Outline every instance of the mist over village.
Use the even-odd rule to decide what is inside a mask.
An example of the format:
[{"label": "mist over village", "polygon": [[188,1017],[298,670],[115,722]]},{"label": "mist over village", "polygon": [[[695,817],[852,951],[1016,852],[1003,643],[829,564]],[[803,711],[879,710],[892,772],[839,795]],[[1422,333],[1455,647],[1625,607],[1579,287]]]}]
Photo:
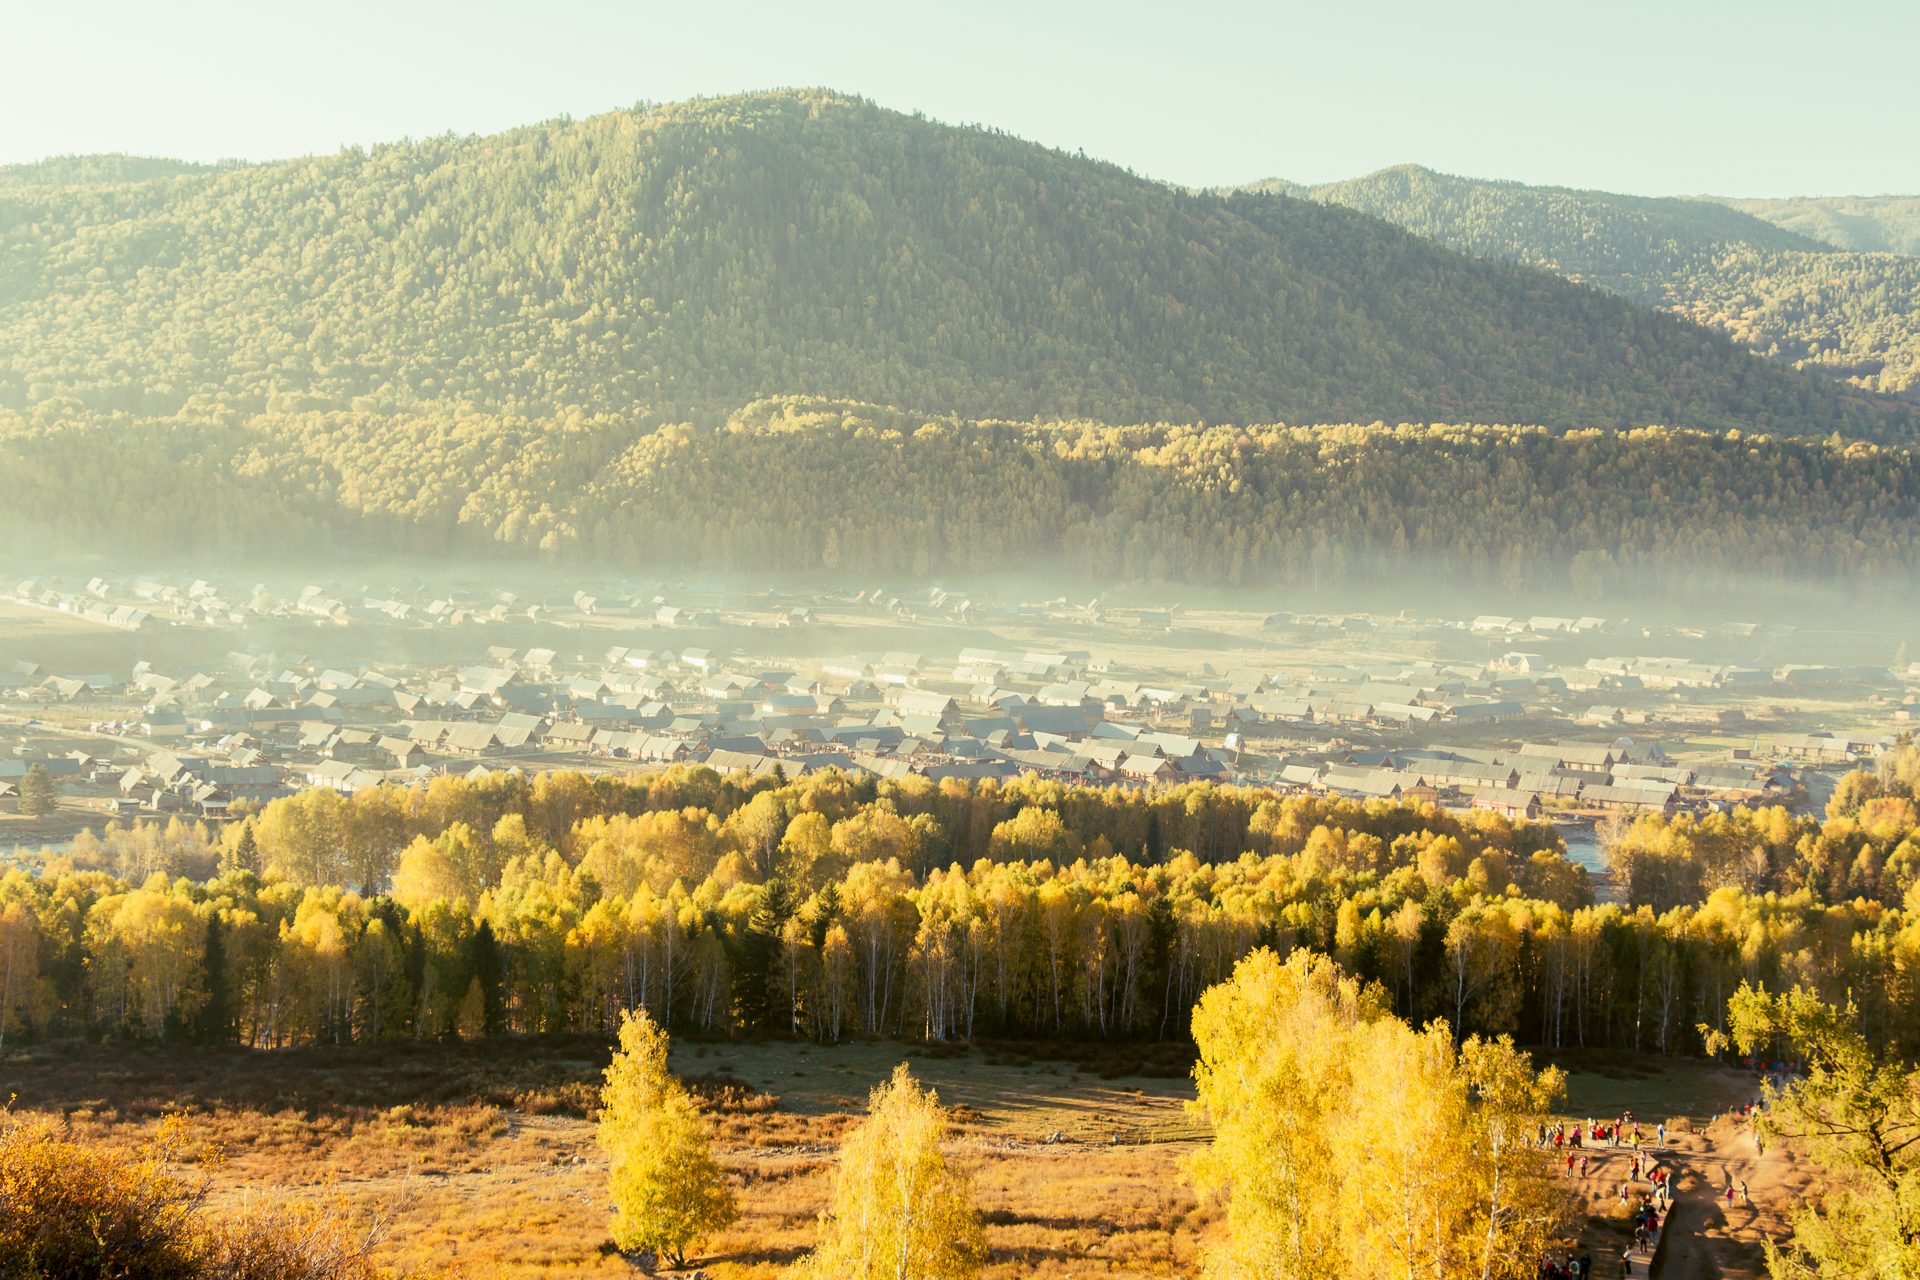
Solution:
[{"label": "mist over village", "polygon": [[[1725,76],[1805,62],[1793,33],[1745,11],[1677,15],[1658,67],[1629,12],[1483,39],[1494,18],[1221,7],[1166,33],[1057,12],[637,11],[580,0],[552,12],[279,12],[21,16],[0,187],[0,1277],[273,1280],[637,1275],[734,1280],[1902,1278],[1920,1274],[1920,651],[1920,194],[1920,116],[1895,58],[1916,17],[1863,4],[1858,74],[1819,73],[1845,135],[1792,116],[1730,128]],[[1341,47],[1411,93],[1357,95]]]}]

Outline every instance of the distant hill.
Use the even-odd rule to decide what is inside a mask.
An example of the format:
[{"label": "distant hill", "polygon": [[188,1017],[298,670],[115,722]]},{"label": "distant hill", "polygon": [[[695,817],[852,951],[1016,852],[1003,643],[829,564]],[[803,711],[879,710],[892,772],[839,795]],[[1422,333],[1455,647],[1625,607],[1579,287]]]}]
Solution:
[{"label": "distant hill", "polygon": [[1466,253],[1538,266],[1649,303],[1665,302],[1668,280],[1731,242],[1765,252],[1828,253],[1833,247],[1712,201],[1646,197],[1460,178],[1408,164],[1352,180],[1312,187],[1306,198],[1362,210]]},{"label": "distant hill", "polygon": [[164,158],[131,156],[117,153],[52,157],[36,162],[0,166],[0,188],[29,187],[102,186],[213,172],[220,166]]},{"label": "distant hill", "polygon": [[1883,196],[1774,199],[1750,199],[1714,198],[1724,205],[1786,229],[1848,251],[1920,255],[1920,196]]},{"label": "distant hill", "polygon": [[714,429],[623,414],[549,419],[461,410],[180,415],[169,419],[15,420],[0,410],[0,541],[7,566],[31,573],[43,552],[82,540],[128,571],[186,551],[210,552],[223,564],[360,555],[617,566],[622,577],[650,571],[777,572],[835,583],[1050,573],[1076,583],[1158,583],[1311,590],[1413,572],[1438,585],[1520,590],[1561,582],[1593,600],[1739,593],[1802,578],[1909,599],[1920,571],[1920,457],[1868,444],[1663,430],[1554,432],[1486,427],[1158,427],[980,422],[847,402],[778,398],[741,406]]},{"label": "distant hill", "polygon": [[59,398],[75,413],[433,411],[643,413],[713,421],[758,395],[806,393],[978,417],[1153,422],[1476,421],[1615,428],[1644,425],[1909,438],[1911,411],[1758,361],[1718,336],[1533,270],[1456,253],[1345,207],[1260,194],[1194,195],[994,132],[944,126],[824,92],[803,90],[712,100],[531,127],[487,138],[445,138],[122,185],[17,186],[0,191],[0,404],[23,410]]},{"label": "distant hill", "polygon": [[[1783,364],[1876,391],[1920,397],[1920,258],[1844,251],[1808,233],[1839,227],[1841,202],[1822,202],[1823,211],[1787,219],[1775,208],[1802,202],[1721,202],[1707,199],[1647,198],[1455,177],[1405,165],[1353,180],[1305,188],[1273,178],[1243,190],[1278,191],[1366,212],[1465,253],[1539,267],[1693,319]],[[1890,245],[1902,235],[1896,201],[1854,223]]]}]

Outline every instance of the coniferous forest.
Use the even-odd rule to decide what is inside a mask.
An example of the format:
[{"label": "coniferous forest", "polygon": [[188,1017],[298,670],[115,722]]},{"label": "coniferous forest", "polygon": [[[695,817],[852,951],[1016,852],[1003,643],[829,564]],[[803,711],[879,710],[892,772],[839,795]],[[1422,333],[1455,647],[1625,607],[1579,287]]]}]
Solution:
[{"label": "coniferous forest", "polygon": [[1197,195],[993,132],[936,124],[812,90],[727,98],[544,124],[488,138],[439,138],[323,157],[121,184],[13,188],[0,195],[0,401],[15,409],[67,396],[85,410],[164,414],[203,404],[257,412],[469,404],[484,410],[689,413],[771,394],[822,394],[965,416],[1143,422],[1496,421],[1575,427],[1673,426],[1864,434],[1906,416],[1760,363],[1714,335],[1531,270],[1463,257],[1353,211],[1263,195]]},{"label": "coniferous forest", "polygon": [[1466,179],[1411,165],[1307,189],[1283,182],[1256,183],[1248,190],[1279,191],[1363,211],[1465,253],[1546,269],[1694,320],[1778,363],[1871,390],[1912,395],[1920,386],[1920,258],[1912,256],[1915,200],[1824,202],[1650,198]]}]

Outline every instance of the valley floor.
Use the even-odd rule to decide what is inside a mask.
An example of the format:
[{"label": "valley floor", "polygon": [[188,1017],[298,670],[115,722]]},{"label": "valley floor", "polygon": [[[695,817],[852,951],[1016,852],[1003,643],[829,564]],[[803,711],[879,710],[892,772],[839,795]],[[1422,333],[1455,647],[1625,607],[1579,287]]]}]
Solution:
[{"label": "valley floor", "polygon": [[[153,1047],[42,1046],[0,1055],[0,1094],[17,1095],[16,1109],[60,1114],[77,1137],[135,1145],[168,1110],[189,1113],[197,1140],[224,1152],[204,1165],[218,1205],[269,1194],[326,1200],[358,1228],[382,1231],[375,1257],[387,1266],[470,1277],[633,1274],[608,1241],[605,1162],[587,1114],[608,1049],[587,1037],[541,1037],[456,1045],[397,1044],[261,1053]],[[672,1067],[708,1099],[718,1156],[735,1178],[743,1216],[688,1262],[715,1280],[777,1276],[812,1245],[838,1139],[858,1120],[867,1093],[904,1057],[955,1114],[949,1158],[972,1176],[992,1249],[987,1277],[1197,1276],[1202,1249],[1225,1229],[1223,1206],[1195,1198],[1180,1161],[1209,1135],[1184,1104],[1193,1096],[1180,1051],[982,1043],[972,1049],[865,1042],[830,1047],[791,1042],[693,1044],[677,1041]],[[1671,1119],[1679,1204],[1656,1276],[1760,1276],[1760,1239],[1784,1235],[1785,1216],[1814,1182],[1814,1170],[1788,1153],[1757,1154],[1750,1134],[1721,1114],[1751,1094],[1752,1078],[1711,1064],[1602,1051],[1553,1054],[1571,1073],[1567,1111],[1578,1124],[1631,1107],[1645,1125]],[[1617,1194],[1628,1152],[1595,1151],[1596,1165],[1575,1185],[1588,1215],[1581,1239],[1610,1279],[1623,1235]],[[1753,1204],[1725,1205],[1727,1173],[1747,1181]]]}]

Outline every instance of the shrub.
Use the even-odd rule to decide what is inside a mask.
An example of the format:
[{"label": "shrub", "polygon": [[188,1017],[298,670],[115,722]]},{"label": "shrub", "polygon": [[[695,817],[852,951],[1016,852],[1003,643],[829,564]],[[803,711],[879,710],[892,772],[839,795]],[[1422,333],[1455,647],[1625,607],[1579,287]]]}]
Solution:
[{"label": "shrub", "polygon": [[[379,1274],[363,1256],[369,1240],[350,1244],[329,1212],[314,1206],[267,1202],[225,1219],[205,1209],[206,1181],[183,1178],[174,1169],[185,1149],[185,1123],[177,1114],[162,1121],[156,1139],[136,1156],[74,1142],[49,1121],[0,1112],[0,1258],[38,1280],[174,1280],[370,1280]],[[202,1152],[202,1163],[217,1163],[218,1152]]]}]

